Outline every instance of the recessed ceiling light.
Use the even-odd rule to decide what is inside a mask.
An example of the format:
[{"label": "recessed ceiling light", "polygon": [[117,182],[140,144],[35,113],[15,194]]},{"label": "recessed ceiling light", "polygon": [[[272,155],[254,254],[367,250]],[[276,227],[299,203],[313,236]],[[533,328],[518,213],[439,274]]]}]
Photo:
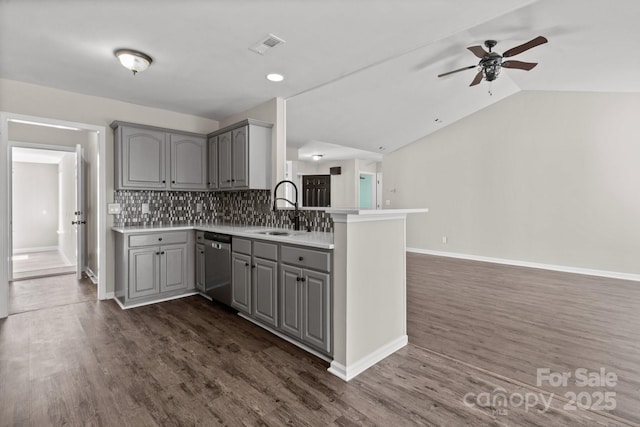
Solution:
[{"label": "recessed ceiling light", "polygon": [[314,161],[318,161],[322,159],[323,155],[321,154],[315,154],[311,156]]},{"label": "recessed ceiling light", "polygon": [[275,82],[280,82],[284,80],[284,76],[280,74],[274,73],[269,73],[271,74],[267,74],[266,78],[270,81]]},{"label": "recessed ceiling light", "polygon": [[138,72],[146,70],[150,65],[153,62],[151,57],[141,52],[129,49],[119,49],[114,51],[114,55],[118,58],[121,64],[126,68],[132,71],[134,75]]}]

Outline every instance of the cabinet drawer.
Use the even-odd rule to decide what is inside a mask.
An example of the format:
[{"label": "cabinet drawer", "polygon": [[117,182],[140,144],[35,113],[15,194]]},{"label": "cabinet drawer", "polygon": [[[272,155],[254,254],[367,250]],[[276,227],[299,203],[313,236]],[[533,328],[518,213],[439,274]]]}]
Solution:
[{"label": "cabinet drawer", "polygon": [[195,235],[196,237],[196,242],[197,244],[201,244],[204,243],[204,231],[196,231]]},{"label": "cabinet drawer", "polygon": [[283,245],[281,248],[281,262],[283,263],[305,267],[328,272],[330,272],[331,254],[327,252],[323,252],[295,247],[287,246]]},{"label": "cabinet drawer", "polygon": [[232,240],[232,251],[241,253],[249,255],[251,255],[251,240],[236,238],[234,237]]},{"label": "cabinet drawer", "polygon": [[253,256],[258,257],[265,259],[277,261],[278,259],[278,245],[270,243],[255,241],[253,249]]},{"label": "cabinet drawer", "polygon": [[129,247],[133,247],[155,245],[178,244],[187,242],[187,234],[186,230],[181,232],[169,232],[161,233],[139,234],[129,236]]}]

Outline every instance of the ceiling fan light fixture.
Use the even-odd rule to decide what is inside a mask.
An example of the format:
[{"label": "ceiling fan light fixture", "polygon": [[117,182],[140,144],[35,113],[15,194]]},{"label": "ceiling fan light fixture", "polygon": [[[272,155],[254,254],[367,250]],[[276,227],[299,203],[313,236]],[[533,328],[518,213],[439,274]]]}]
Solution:
[{"label": "ceiling fan light fixture", "polygon": [[139,72],[144,71],[150,66],[153,61],[151,57],[141,52],[135,50],[129,49],[118,49],[114,51],[114,54],[118,59],[123,66],[128,69],[132,71],[134,75]]},{"label": "ceiling fan light fixture", "polygon": [[321,154],[315,154],[311,156],[314,161],[318,161],[322,159],[323,155]]}]

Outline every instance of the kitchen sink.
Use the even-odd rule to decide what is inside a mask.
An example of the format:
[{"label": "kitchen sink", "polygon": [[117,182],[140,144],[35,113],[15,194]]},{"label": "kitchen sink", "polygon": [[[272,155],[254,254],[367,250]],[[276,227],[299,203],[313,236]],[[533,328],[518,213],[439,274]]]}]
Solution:
[{"label": "kitchen sink", "polygon": [[258,231],[250,231],[253,233],[266,235],[275,236],[291,236],[299,234],[299,232],[290,231],[284,230],[262,230]]},{"label": "kitchen sink", "polygon": [[276,236],[289,236],[295,234],[285,231],[262,231],[260,232],[257,233],[259,234],[271,235]]}]

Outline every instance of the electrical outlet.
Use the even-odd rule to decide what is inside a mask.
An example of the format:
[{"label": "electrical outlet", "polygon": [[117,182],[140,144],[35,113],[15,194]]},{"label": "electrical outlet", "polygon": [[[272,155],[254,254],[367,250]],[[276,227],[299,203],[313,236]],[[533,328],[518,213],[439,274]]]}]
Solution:
[{"label": "electrical outlet", "polygon": [[385,206],[389,206],[391,205],[391,201],[389,200],[385,200]]},{"label": "electrical outlet", "polygon": [[442,242],[443,244],[447,244],[448,242],[448,237],[446,236],[442,236]]},{"label": "electrical outlet", "polygon": [[113,214],[111,215],[120,214],[121,212],[121,205],[118,203],[111,203],[113,204],[108,204],[108,214]]},{"label": "electrical outlet", "polygon": [[142,214],[146,214],[149,213],[149,204],[147,203],[142,203],[141,208],[141,212]]},{"label": "electrical outlet", "polygon": [[196,213],[198,213],[202,212],[203,208],[203,207],[202,203],[197,203],[196,206]]}]

